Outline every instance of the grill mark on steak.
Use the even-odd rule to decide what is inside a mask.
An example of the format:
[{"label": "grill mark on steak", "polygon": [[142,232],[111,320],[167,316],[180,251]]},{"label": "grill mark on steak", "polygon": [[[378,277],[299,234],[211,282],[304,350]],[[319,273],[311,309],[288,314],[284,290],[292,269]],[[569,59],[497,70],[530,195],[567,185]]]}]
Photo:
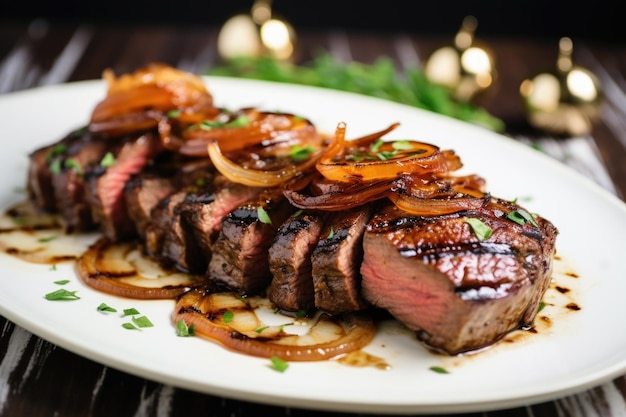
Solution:
[{"label": "grill mark on steak", "polygon": [[322,237],[312,254],[312,274],[314,289],[315,306],[332,314],[362,310],[370,305],[361,297],[361,278],[359,267],[363,258],[362,240],[366,225],[373,213],[371,205],[364,205],[350,210],[334,213],[322,232]]},{"label": "grill mark on steak", "polygon": [[269,300],[282,310],[294,312],[300,311],[311,312],[315,307],[315,301],[313,281],[311,256],[320,238],[323,227],[330,213],[319,211],[300,211],[288,218],[279,228],[273,242],[268,251],[269,266],[273,277],[270,284],[267,295]]},{"label": "grill mark on steak", "polygon": [[241,204],[258,195],[259,190],[239,184],[233,183],[218,175],[215,181],[213,191],[200,194],[190,193],[185,198],[176,208],[176,213],[180,218],[183,226],[186,231],[186,245],[194,247],[195,257],[187,261],[197,274],[205,274],[209,263],[213,255],[213,246],[222,228],[222,220]]},{"label": "grill mark on steak", "polygon": [[[244,204],[229,213],[222,222],[222,229],[213,247],[213,255],[209,263],[207,274],[208,279],[243,294],[250,295],[264,291],[271,282],[272,276],[269,266],[268,251],[275,237],[278,228],[294,210],[278,188],[261,193],[259,197]],[[268,214],[271,220],[271,224],[266,223],[259,216],[260,207]]]},{"label": "grill mark on steak", "polygon": [[[531,325],[537,313],[539,304],[550,283],[557,230],[550,222],[537,216],[538,228],[527,223],[523,227],[505,218],[507,213],[522,207],[493,198],[491,203],[483,210],[432,217],[412,216],[390,205],[375,215],[369,223],[363,240],[364,258],[361,268],[364,297],[375,306],[384,309],[410,329],[416,331],[418,337],[427,347],[454,355],[483,348],[494,343],[512,330]],[[492,236],[480,243],[465,220],[469,217],[479,218],[493,230]]]}]

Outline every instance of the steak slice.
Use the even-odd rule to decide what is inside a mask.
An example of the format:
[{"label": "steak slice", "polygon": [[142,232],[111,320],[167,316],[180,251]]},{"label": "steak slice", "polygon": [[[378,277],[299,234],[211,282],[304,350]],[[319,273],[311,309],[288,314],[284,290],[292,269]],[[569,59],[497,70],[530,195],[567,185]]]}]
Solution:
[{"label": "steak slice", "polygon": [[321,233],[328,216],[328,212],[316,211],[298,211],[287,219],[279,228],[273,242],[268,251],[269,266],[273,277],[268,290],[268,299],[280,309],[293,312],[301,311],[310,312],[315,308],[314,292],[312,272],[311,256],[320,238]]},{"label": "steak slice", "polygon": [[134,224],[140,239],[145,240],[147,226],[152,220],[152,211],[161,200],[184,187],[188,188],[194,186],[198,188],[212,181],[213,177],[212,165],[209,159],[194,159],[178,158],[178,154],[166,153],[138,173],[133,175],[125,185],[124,192],[128,215]]},{"label": "steak slice", "polygon": [[221,230],[223,220],[227,216],[241,204],[258,195],[259,189],[228,181],[224,176],[218,176],[215,181],[215,191],[211,193],[197,194],[189,194],[183,202],[177,207],[177,211],[190,234],[189,238],[197,248],[199,257],[195,262],[197,274],[205,274],[213,252],[213,246]]},{"label": "steak slice", "polygon": [[312,255],[312,275],[314,288],[315,306],[332,314],[362,310],[370,305],[361,296],[361,278],[359,267],[363,258],[362,240],[366,225],[372,215],[372,206],[364,205],[352,209],[336,213],[326,225],[321,237]]},{"label": "steak slice", "polygon": [[156,133],[146,133],[136,137],[127,137],[107,149],[107,152],[100,161],[91,165],[89,170],[84,174],[86,182],[86,198],[92,209],[92,213],[95,220],[99,225],[100,231],[108,238],[113,241],[125,240],[137,237],[137,232],[132,219],[128,216],[126,202],[124,195],[124,189],[131,176],[139,172],[157,155],[163,150],[160,138]]},{"label": "steak slice", "polygon": [[85,177],[85,173],[89,166],[100,161],[111,143],[104,140],[85,131],[79,131],[55,145],[55,155],[49,161],[49,168],[52,175],[52,187],[54,195],[56,209],[63,221],[66,233],[72,233],[96,230],[98,226],[98,220],[94,218],[91,207],[87,199],[87,187]]},{"label": "steak slice", "polygon": [[182,165],[172,180],[176,191],[159,201],[150,212],[150,219],[146,227],[144,236],[146,252],[164,266],[195,274],[201,274],[205,272],[208,259],[202,252],[193,232],[186,223],[179,209],[180,205],[191,199],[200,199],[204,196],[212,196],[215,191],[215,171],[207,159],[197,163],[192,163],[188,166]]},{"label": "steak slice", "polygon": [[[251,295],[264,291],[270,283],[272,276],[269,268],[268,251],[275,237],[277,229],[294,210],[279,190],[271,190],[261,194],[256,198],[238,207],[226,216],[222,223],[222,229],[213,247],[213,253],[207,271],[207,276],[209,280],[225,286],[244,295]],[[270,221],[265,218],[266,214]]]},{"label": "steak slice", "polygon": [[[419,340],[432,349],[454,355],[487,347],[514,330],[532,325],[542,298],[550,283],[557,230],[548,220],[537,216],[521,225],[507,218],[508,214],[528,213],[516,204],[492,198],[482,209],[447,215],[424,217],[412,215],[390,206],[375,215],[368,225],[364,237],[364,259],[361,268],[364,297],[375,306],[386,310],[409,329],[416,331]],[[492,235],[480,241],[467,219],[478,219],[490,228]]]}]

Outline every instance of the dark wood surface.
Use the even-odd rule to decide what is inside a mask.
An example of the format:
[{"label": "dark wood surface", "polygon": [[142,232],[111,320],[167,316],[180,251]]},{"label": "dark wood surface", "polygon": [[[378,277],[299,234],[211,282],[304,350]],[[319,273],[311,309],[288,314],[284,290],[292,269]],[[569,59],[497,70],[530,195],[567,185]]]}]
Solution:
[{"label": "dark wood surface", "polygon": [[[83,358],[37,337],[0,316],[0,416],[20,417],[67,416],[272,416],[315,417],[350,416],[356,414],[284,408],[279,405],[265,405],[197,393],[143,379]],[[201,75],[219,60],[215,50],[218,27],[125,26],[64,24],[36,20],[27,22],[6,22],[0,25],[0,94],[50,84],[100,78],[103,68],[113,68],[117,74],[136,69],[151,61],[160,61]],[[574,60],[597,74],[606,92],[606,103],[601,117],[590,134],[579,137],[554,138],[547,134],[534,131],[526,126],[519,90],[520,81],[532,75],[553,67],[559,39],[482,39],[488,43],[497,59],[499,76],[498,87],[483,103],[487,110],[507,123],[505,134],[520,140],[545,146],[546,152],[588,175],[623,200],[626,195],[626,45],[574,40]],[[449,37],[394,33],[379,34],[336,30],[300,33],[299,58],[304,61],[322,47],[340,59],[370,62],[383,55],[391,57],[400,66],[421,65],[434,49],[451,43],[452,33]],[[626,416],[626,377],[619,378],[578,394],[524,407],[472,414],[478,416],[522,416],[535,417],[594,416],[613,417]],[[568,146],[575,143],[584,143],[590,151],[582,155],[569,153]],[[616,318],[615,331],[623,331],[620,318]]]}]

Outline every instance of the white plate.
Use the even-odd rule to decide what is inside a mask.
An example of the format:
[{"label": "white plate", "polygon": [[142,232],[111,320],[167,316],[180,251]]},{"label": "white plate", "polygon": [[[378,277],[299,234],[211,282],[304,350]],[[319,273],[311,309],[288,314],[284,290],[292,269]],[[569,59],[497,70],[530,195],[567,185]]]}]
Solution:
[{"label": "white plate", "polygon": [[[544,401],[587,389],[626,374],[626,332],[620,331],[618,323],[624,320],[623,298],[626,293],[626,205],[572,170],[531,148],[484,129],[402,105],[335,91],[234,79],[212,78],[206,79],[218,105],[233,108],[252,106],[307,115],[324,131],[332,133],[339,121],[347,122],[349,138],[377,131],[396,121],[403,125],[387,137],[427,141],[458,152],[465,164],[464,170],[485,176],[492,194],[509,199],[531,197],[522,204],[552,221],[560,230],[555,278],[560,285],[573,289],[564,300],[556,298],[556,307],[545,311],[553,325],[540,327],[537,335],[520,333],[486,351],[463,358],[446,358],[430,354],[410,336],[390,326],[382,330],[366,351],[384,359],[391,368],[353,367],[334,362],[292,363],[284,374],[269,369],[269,361],[233,353],[200,338],[178,338],[169,318],[174,302],[127,300],[103,294],[83,286],[70,265],[61,265],[55,272],[47,265],[34,265],[0,254],[0,314],[39,336],[66,349],[103,364],[145,378],[204,393],[278,405],[337,411],[399,413],[466,412],[512,407]],[[5,207],[24,198],[12,191],[25,183],[27,154],[38,146],[54,141],[87,121],[93,106],[104,97],[104,85],[97,80],[17,92],[0,97],[3,148],[0,157],[0,206]],[[120,316],[97,313],[96,306],[103,302],[120,309],[134,307],[154,321],[155,327],[136,332],[122,329]],[[68,288],[78,290],[81,300],[57,303],[44,300],[44,294],[59,288],[52,281],[69,278]],[[428,369],[432,366],[444,366],[450,373],[441,375]],[[577,313],[563,307],[570,300],[582,308]]]}]

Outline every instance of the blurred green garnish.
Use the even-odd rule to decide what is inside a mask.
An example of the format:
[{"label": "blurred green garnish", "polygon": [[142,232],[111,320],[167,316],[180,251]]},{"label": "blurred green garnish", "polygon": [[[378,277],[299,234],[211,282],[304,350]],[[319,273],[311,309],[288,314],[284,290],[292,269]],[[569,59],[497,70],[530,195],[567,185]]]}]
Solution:
[{"label": "blurred green garnish", "polygon": [[503,121],[491,115],[484,109],[472,104],[453,99],[449,90],[428,80],[420,69],[408,68],[402,74],[398,72],[393,63],[388,57],[381,57],[372,64],[368,64],[357,62],[343,63],[326,53],[321,53],[308,64],[298,65],[266,57],[242,57],[230,59],[223,64],[210,69],[207,75],[237,77],[322,87],[377,97],[431,111],[485,127],[495,131],[501,131],[505,128]]}]

